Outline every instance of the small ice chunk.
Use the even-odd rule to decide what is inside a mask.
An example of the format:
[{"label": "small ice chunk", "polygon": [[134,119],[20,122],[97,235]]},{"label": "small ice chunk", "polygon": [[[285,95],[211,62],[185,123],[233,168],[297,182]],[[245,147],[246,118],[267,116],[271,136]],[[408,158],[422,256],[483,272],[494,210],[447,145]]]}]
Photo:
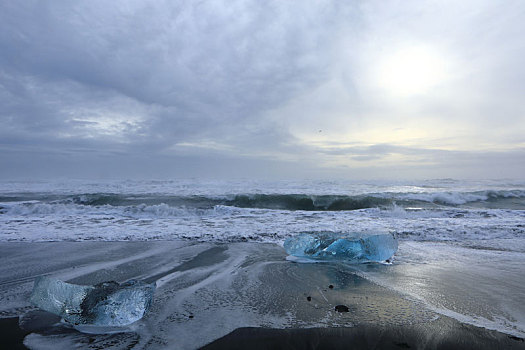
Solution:
[{"label": "small ice chunk", "polygon": [[92,291],[95,287],[70,284],[57,279],[41,276],[36,279],[34,285],[30,302],[41,309],[62,317],[70,323],[74,324],[83,323],[81,318],[82,310],[81,306],[82,302],[88,293]]},{"label": "small ice chunk", "polygon": [[370,262],[381,262],[389,259],[394,255],[398,248],[397,240],[393,234],[389,233],[347,233],[325,232],[317,232],[313,233],[302,233],[293,237],[288,238],[284,243],[284,247],[288,254],[302,258],[307,258],[319,260],[342,260],[353,263]]},{"label": "small ice chunk", "polygon": [[134,279],[120,284],[114,281],[101,283],[93,286],[86,286],[67,283],[60,280],[48,277],[38,277],[35,282],[32,294],[30,299],[33,304],[42,309],[62,317],[64,321],[74,325],[86,325],[116,327],[126,326],[142,318],[151,305],[156,284],[148,284]]}]

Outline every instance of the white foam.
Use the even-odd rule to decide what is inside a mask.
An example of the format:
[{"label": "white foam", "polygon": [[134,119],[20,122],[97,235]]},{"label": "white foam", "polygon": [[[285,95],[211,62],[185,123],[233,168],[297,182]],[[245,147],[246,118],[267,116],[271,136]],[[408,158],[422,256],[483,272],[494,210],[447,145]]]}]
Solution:
[{"label": "white foam", "polygon": [[[480,242],[481,246],[491,247],[489,240],[510,240],[525,235],[525,211],[501,209],[472,209],[445,207],[410,209],[394,205],[387,209],[372,208],[348,211],[297,211],[245,208],[220,205],[205,209],[176,206],[165,203],[124,205],[128,199],[135,203],[141,200],[162,200],[154,193],[163,193],[168,196],[191,195],[221,196],[227,197],[233,193],[296,193],[354,195],[365,193],[377,193],[378,197],[397,198],[401,200],[438,201],[456,204],[498,196],[519,197],[525,193],[523,184],[515,183],[499,185],[491,182],[473,184],[449,181],[436,181],[418,185],[396,184],[360,184],[340,182],[259,182],[255,181],[237,182],[200,182],[192,180],[183,181],[107,182],[89,183],[83,182],[43,183],[0,183],[0,195],[24,198],[34,192],[43,198],[67,198],[53,201],[27,201],[5,202],[0,205],[0,241],[98,240],[116,241],[123,240],[195,239],[214,242],[247,240],[279,243],[291,235],[306,231],[352,231],[375,230],[396,232],[401,240],[421,240],[460,242],[473,241]],[[84,193],[116,193],[122,205],[87,205],[93,197]],[[63,195],[76,193],[75,198]],[[521,249],[519,245],[509,250]]]},{"label": "white foam", "polygon": [[525,198],[525,191],[519,190],[501,190],[497,191],[493,190],[483,190],[485,191],[467,192],[458,191],[442,192],[431,192],[409,193],[397,193],[393,194],[394,198],[406,200],[414,200],[432,203],[451,205],[461,205],[474,202],[482,201],[486,201],[492,198]]},{"label": "white foam", "polygon": [[[175,208],[164,205],[121,207],[104,206],[95,208],[70,204],[57,206],[37,205],[18,207],[0,216],[0,240],[37,241],[62,240],[103,240],[110,241],[127,240],[196,239],[204,241],[232,241],[249,240],[278,243],[290,236],[304,231],[390,231],[396,233],[401,240],[466,242],[475,240],[479,246],[491,247],[490,240],[510,240],[525,236],[525,211],[494,210],[406,210],[399,208],[388,210],[370,209],[342,212],[323,212],[287,211],[260,209],[244,209],[220,206],[210,209],[197,209]],[[508,244],[508,249],[513,250],[522,248]]]}]

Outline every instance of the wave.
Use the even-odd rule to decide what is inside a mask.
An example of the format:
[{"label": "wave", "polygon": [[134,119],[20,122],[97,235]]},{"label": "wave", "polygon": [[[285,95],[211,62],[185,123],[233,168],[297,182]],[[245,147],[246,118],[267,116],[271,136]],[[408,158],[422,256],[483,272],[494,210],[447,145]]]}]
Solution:
[{"label": "wave", "polygon": [[132,213],[147,212],[163,215],[178,215],[188,210],[198,210],[213,209],[217,207],[230,207],[298,211],[346,211],[373,208],[386,208],[397,207],[406,208],[417,207],[429,209],[443,207],[463,207],[519,209],[525,209],[525,190],[507,190],[501,191],[487,190],[472,192],[426,192],[414,193],[406,192],[396,193],[390,192],[359,195],[327,195],[289,194],[237,194],[212,197],[197,195],[193,196],[149,195],[129,195],[109,193],[95,193],[75,195],[30,196],[3,196],[0,200],[0,214],[8,212],[23,214],[41,214],[72,211],[76,212],[84,208],[117,207],[126,207],[125,211]]},{"label": "wave", "polygon": [[233,200],[229,200],[225,205],[246,208],[278,209],[283,210],[327,211],[355,210],[390,205],[393,203],[392,199],[366,195],[364,196],[323,195],[311,195],[297,194],[275,195],[258,194],[256,195],[236,195]]},{"label": "wave", "polygon": [[5,214],[13,216],[39,216],[41,217],[54,215],[63,217],[84,215],[93,216],[111,216],[116,217],[139,218],[149,217],[150,218],[197,216],[204,216],[217,215],[221,213],[224,215],[227,211],[218,206],[211,209],[188,208],[180,207],[173,207],[164,203],[152,205],[139,204],[141,205],[121,206],[104,205],[98,206],[90,206],[75,204],[53,203],[19,203],[14,205],[0,206],[0,214]]},{"label": "wave", "polygon": [[[211,209],[218,206],[223,206],[243,208],[289,210],[320,211],[331,211],[352,210],[393,205],[392,199],[375,196],[312,195],[298,194],[261,194],[247,195],[243,194],[218,197],[192,196],[128,196],[116,194],[95,194],[69,196],[53,201],[31,202],[23,201],[19,210],[23,213],[26,209],[44,213],[51,210],[50,206],[56,206],[57,208],[81,206],[94,207],[110,206],[115,207],[131,207],[137,210],[145,210],[143,206],[153,207],[157,206],[178,208]],[[8,200],[3,199],[4,205],[8,205],[16,202],[12,197]],[[143,209],[138,209],[139,205]]]},{"label": "wave", "polygon": [[495,203],[500,200],[513,199],[525,199],[525,191],[521,190],[505,190],[501,191],[489,190],[484,191],[466,192],[449,192],[413,193],[399,194],[398,197],[406,199],[424,202],[430,202],[436,204],[455,206],[478,202],[490,202]]},{"label": "wave", "polygon": [[311,195],[301,194],[242,194],[211,198],[203,196],[143,196],[133,197],[110,194],[90,194],[86,195],[76,196],[70,199],[73,203],[92,206],[109,205],[117,206],[143,204],[153,205],[158,204],[164,204],[172,206],[180,206],[198,208],[211,208],[218,205],[245,208],[274,209],[283,210],[328,211],[352,210],[391,205],[393,203],[391,199],[378,196]]}]

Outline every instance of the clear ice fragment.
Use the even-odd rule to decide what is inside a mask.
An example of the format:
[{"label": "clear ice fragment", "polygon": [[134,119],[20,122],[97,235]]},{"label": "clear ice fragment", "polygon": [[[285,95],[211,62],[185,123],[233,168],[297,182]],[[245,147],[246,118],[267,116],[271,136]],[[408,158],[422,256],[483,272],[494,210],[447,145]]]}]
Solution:
[{"label": "clear ice fragment", "polygon": [[85,325],[115,327],[126,326],[142,318],[151,305],[156,284],[148,284],[134,279],[120,284],[114,281],[101,283],[93,286],[84,286],[67,283],[60,280],[48,277],[38,277],[35,282],[30,301],[41,309],[62,317],[64,321],[74,325]]},{"label": "clear ice fragment", "polygon": [[288,254],[301,258],[306,258],[320,260],[342,260],[353,263],[372,262],[381,262],[389,259],[394,255],[398,248],[397,240],[393,234],[389,233],[371,234],[373,233],[347,233],[325,232],[317,232],[313,233],[302,233],[293,237],[288,238],[284,243],[284,247]]}]

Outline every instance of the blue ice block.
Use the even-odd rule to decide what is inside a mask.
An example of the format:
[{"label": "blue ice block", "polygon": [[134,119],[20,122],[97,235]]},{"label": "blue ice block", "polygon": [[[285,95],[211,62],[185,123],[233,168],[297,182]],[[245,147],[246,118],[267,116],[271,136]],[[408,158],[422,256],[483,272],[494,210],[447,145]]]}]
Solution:
[{"label": "blue ice block", "polygon": [[92,286],[86,286],[67,283],[60,280],[48,277],[38,277],[35,282],[30,301],[39,308],[62,317],[64,321],[74,325],[85,325],[111,327],[119,327],[126,326],[142,318],[151,305],[156,284],[147,284],[141,281],[131,280],[120,284],[116,282],[105,282]]},{"label": "blue ice block", "polygon": [[374,262],[381,262],[389,259],[394,255],[398,248],[397,240],[393,234],[389,233],[358,233],[314,232],[316,233],[302,233],[296,236],[288,238],[284,243],[284,247],[287,253],[296,257],[313,259],[318,260],[341,260],[353,263]]}]

